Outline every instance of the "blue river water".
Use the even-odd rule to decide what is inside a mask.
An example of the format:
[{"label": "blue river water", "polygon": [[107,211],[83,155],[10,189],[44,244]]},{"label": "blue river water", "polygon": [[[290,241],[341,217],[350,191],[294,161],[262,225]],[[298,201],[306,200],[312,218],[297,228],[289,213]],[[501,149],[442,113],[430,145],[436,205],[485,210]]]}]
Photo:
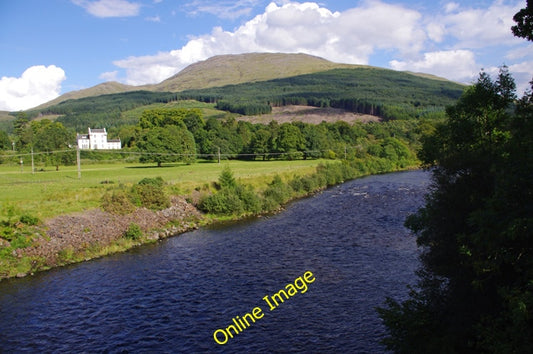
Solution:
[{"label": "blue river water", "polygon": [[[204,228],[119,254],[38,274],[31,277],[0,281],[0,352],[28,352],[51,353],[81,352],[132,353],[264,352],[373,353],[386,350],[378,342],[387,332],[375,311],[375,306],[382,306],[386,297],[402,300],[408,295],[407,285],[416,283],[415,271],[419,264],[415,238],[403,226],[404,218],[422,206],[430,182],[428,172],[413,171],[366,177],[345,183],[308,198],[292,203],[277,215]],[[242,321],[239,333],[232,332],[233,319],[251,312],[257,307],[262,314],[247,326]],[[272,310],[263,298],[278,293],[282,288],[291,293]],[[302,281],[296,282],[299,287],[285,288],[307,272],[314,274],[304,288]],[[228,326],[231,334],[224,345],[216,343],[213,334],[218,330],[219,341],[224,341]]]}]

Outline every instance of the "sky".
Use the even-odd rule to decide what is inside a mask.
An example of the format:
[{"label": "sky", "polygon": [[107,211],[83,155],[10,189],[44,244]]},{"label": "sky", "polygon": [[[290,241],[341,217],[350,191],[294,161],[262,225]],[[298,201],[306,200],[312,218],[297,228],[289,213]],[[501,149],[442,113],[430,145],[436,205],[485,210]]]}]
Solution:
[{"label": "sky", "polygon": [[393,69],[428,73],[466,84],[474,82],[482,70],[495,75],[501,65],[507,65],[516,82],[519,96],[528,88],[533,76],[533,42],[512,36],[513,15],[526,5],[526,0],[425,1],[421,0],[320,0],[316,2],[238,0],[0,0],[0,110],[15,111],[28,109],[51,100],[66,92],[88,88],[107,81],[117,81],[131,86],[158,83],[182,70],[189,65],[216,55],[256,52],[306,53],[340,63],[363,64]]}]

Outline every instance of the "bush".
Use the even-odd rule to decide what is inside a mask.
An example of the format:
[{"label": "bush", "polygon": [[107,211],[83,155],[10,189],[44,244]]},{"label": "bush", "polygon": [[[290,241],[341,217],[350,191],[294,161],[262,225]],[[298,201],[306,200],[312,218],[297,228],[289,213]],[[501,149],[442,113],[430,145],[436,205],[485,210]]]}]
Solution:
[{"label": "bush", "polygon": [[308,176],[304,176],[300,178],[302,187],[304,191],[308,193],[312,192],[318,188],[317,182],[314,177],[314,175],[310,175]]},{"label": "bush", "polygon": [[101,203],[102,209],[110,213],[118,215],[125,215],[133,212],[136,208],[134,204],[132,203],[131,198],[125,190],[114,190],[103,195]]},{"label": "bush", "polygon": [[299,193],[305,190],[304,189],[302,181],[300,177],[296,177],[289,181],[289,185],[292,189],[294,191],[298,193]]},{"label": "bush", "polygon": [[227,190],[223,190],[215,194],[210,195],[202,199],[199,204],[199,208],[203,211],[210,213],[226,215],[239,214],[244,211],[244,207],[243,203],[236,194],[231,191]]},{"label": "bush", "polygon": [[157,177],[155,178],[145,178],[138,182],[138,185],[149,185],[153,186],[157,188],[163,188],[164,184],[164,181],[162,177]]},{"label": "bush", "polygon": [[39,224],[40,221],[39,218],[29,215],[25,214],[20,217],[20,222],[27,225],[32,226]]},{"label": "bush", "polygon": [[237,183],[230,169],[226,166],[223,170],[218,181],[218,192],[212,195],[202,198],[199,204],[199,208],[206,212],[225,215],[238,215],[246,212],[257,213],[261,211],[262,207],[262,202],[251,186],[247,186]]},{"label": "bush", "polygon": [[143,235],[143,233],[140,227],[140,226],[135,223],[131,223],[128,228],[124,233],[124,237],[133,240],[139,240]]},{"label": "bush", "polygon": [[258,213],[262,211],[262,202],[260,198],[256,193],[251,186],[238,185],[235,189],[236,194],[243,204],[244,213],[245,212]]},{"label": "bush", "polygon": [[136,185],[133,186],[131,193],[134,203],[138,206],[146,207],[146,208],[154,210],[161,210],[170,207],[170,200],[164,190],[164,184],[162,179],[159,177],[157,178],[146,178],[142,180]]},{"label": "bush", "polygon": [[276,175],[263,194],[266,199],[271,199],[279,205],[286,203],[292,196],[291,187],[283,182],[280,176]]}]

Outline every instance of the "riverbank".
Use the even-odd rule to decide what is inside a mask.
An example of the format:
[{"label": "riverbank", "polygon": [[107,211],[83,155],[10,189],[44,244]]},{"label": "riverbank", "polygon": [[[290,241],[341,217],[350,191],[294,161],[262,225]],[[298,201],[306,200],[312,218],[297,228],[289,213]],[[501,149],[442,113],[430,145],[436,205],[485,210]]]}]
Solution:
[{"label": "riverbank", "polygon": [[[171,206],[163,210],[155,211],[144,208],[139,208],[127,215],[117,215],[98,209],[94,209],[56,217],[46,221],[42,225],[36,226],[36,235],[30,247],[13,249],[11,266],[7,272],[1,275],[0,279],[12,277],[22,277],[59,266],[80,262],[127,250],[140,245],[153,242],[163,238],[179,234],[197,228],[206,222],[204,215],[182,197],[174,196],[171,200]],[[141,231],[138,237],[128,237],[128,231],[131,225],[137,225]]]},{"label": "riverbank", "polygon": [[[127,250],[148,243],[179,234],[212,223],[230,219],[234,220],[265,213],[277,212],[290,201],[308,196],[320,190],[364,175],[397,171],[412,168],[413,166],[403,168],[393,167],[370,170],[359,164],[335,162],[318,166],[315,172],[296,176],[292,175],[282,180],[279,176],[272,181],[258,176],[254,183],[266,185],[261,188],[254,189],[250,184],[241,188],[246,198],[254,197],[260,204],[253,210],[247,209],[243,200],[243,208],[238,211],[226,213],[222,212],[217,213],[206,210],[200,211],[198,207],[202,208],[197,189],[185,196],[171,195],[169,207],[157,211],[138,206],[134,211],[124,214],[118,214],[95,208],[54,217],[36,225],[30,226],[19,223],[14,224],[14,228],[20,228],[16,231],[27,243],[18,247],[13,242],[9,245],[0,245],[0,249],[7,250],[12,249],[11,254],[3,254],[0,260],[0,280],[12,277],[22,277],[56,267],[88,260]],[[224,195],[224,190],[217,191],[212,190],[204,191],[209,196]],[[217,202],[225,200],[218,198]]]}]

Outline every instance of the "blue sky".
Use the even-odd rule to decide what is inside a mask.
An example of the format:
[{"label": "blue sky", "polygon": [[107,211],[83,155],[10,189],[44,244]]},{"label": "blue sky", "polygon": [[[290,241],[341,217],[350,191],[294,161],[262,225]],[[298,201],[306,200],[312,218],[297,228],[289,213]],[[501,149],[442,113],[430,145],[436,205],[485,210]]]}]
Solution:
[{"label": "blue sky", "polygon": [[315,2],[238,0],[2,0],[0,6],[0,110],[13,110],[27,109],[48,101],[63,93],[90,87],[106,81],[117,81],[132,85],[158,83],[193,63],[215,55],[251,52],[301,52],[319,56],[337,62],[371,65],[399,70],[426,72],[464,83],[473,82],[482,68],[489,73],[495,73],[501,64],[506,64],[517,81],[519,94],[525,90],[533,76],[533,43],[513,37],[510,29],[513,15],[526,5],[526,1],[508,0],[439,1],[407,0],[319,1]]}]

